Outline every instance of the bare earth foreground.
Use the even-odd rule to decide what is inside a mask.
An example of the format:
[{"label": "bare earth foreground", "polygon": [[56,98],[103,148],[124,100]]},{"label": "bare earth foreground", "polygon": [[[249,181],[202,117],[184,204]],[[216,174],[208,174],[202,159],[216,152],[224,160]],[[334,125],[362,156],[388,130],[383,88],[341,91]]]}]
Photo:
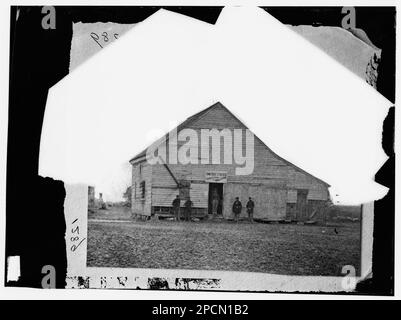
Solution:
[{"label": "bare earth foreground", "polygon": [[88,239],[87,262],[88,267],[154,268],[174,269],[223,270],[270,273],[294,275],[324,275],[339,276],[344,265],[353,265],[359,275],[360,259],[360,222],[338,223],[336,227],[331,227],[310,225],[249,223],[243,222],[238,223],[225,221],[219,222],[191,222],[159,221],[98,221],[90,219],[88,223]]}]

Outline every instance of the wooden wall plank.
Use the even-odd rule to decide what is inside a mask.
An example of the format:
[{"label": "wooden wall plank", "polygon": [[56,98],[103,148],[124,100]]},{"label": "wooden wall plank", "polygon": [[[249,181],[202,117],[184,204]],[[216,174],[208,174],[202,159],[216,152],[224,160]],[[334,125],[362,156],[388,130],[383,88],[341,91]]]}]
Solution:
[{"label": "wooden wall plank", "polygon": [[[201,129],[246,129],[245,125],[240,122],[223,107],[217,106],[208,111],[196,121],[190,124],[188,128],[196,130],[198,137],[198,164],[168,164],[171,171],[177,180],[187,180],[192,182],[190,192],[191,197],[198,207],[207,208],[207,196],[208,184],[201,184],[205,180],[206,172],[215,171],[227,172],[228,183],[224,185],[224,215],[231,215],[231,206],[236,193],[246,201],[249,195],[253,194],[259,204],[259,209],[255,209],[255,216],[266,217],[270,219],[280,219],[285,216],[286,203],[297,203],[296,189],[308,189],[308,200],[328,200],[329,194],[326,185],[317,179],[301,171],[279,158],[264,145],[262,141],[254,137],[254,169],[252,174],[244,176],[237,175],[235,171],[237,165],[232,157],[232,164],[211,164],[213,154],[208,142],[200,141]],[[152,191],[146,193],[146,200],[133,201],[133,212],[141,212],[145,214],[150,214],[152,206],[170,206],[173,199],[179,190],[174,191],[176,184],[170,173],[166,169],[163,164],[149,165],[145,162],[141,162],[145,164],[140,175],[138,171],[138,164],[133,165],[133,183],[138,188],[141,181],[145,179],[147,187],[151,187]],[[234,150],[241,151],[244,155],[246,148],[245,134],[241,142],[234,143]],[[202,163],[202,150],[208,150],[210,163],[206,164]],[[222,142],[220,150],[220,161],[224,160],[224,145]],[[184,144],[188,145],[188,141],[177,141],[178,150]]]}]

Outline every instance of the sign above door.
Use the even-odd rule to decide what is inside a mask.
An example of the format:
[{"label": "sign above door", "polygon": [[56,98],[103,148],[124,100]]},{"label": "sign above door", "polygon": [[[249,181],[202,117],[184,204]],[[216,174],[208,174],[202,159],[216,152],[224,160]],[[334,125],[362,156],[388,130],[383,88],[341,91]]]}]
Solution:
[{"label": "sign above door", "polygon": [[217,171],[211,171],[205,173],[205,182],[214,183],[227,183],[227,172]]}]

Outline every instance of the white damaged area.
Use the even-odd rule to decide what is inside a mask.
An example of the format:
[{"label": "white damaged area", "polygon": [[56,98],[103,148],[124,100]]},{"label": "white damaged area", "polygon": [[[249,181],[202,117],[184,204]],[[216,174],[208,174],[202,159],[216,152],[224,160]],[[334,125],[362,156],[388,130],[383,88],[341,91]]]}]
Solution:
[{"label": "white damaged area", "polygon": [[123,36],[98,52],[50,90],[48,98],[41,140],[39,174],[72,183],[95,185],[102,191],[106,199],[113,200],[121,196],[131,179],[128,161],[152,142],[155,132],[169,132],[173,123],[183,120],[217,101],[223,102],[237,117],[278,155],[331,185],[330,194],[334,203],[353,204],[367,203],[382,197],[388,192],[386,188],[374,182],[373,177],[387,159],[381,147],[382,123],[391,104],[371,87],[328,55],[259,8],[224,8],[216,24],[212,25],[162,9],[130,30],[127,26]]}]

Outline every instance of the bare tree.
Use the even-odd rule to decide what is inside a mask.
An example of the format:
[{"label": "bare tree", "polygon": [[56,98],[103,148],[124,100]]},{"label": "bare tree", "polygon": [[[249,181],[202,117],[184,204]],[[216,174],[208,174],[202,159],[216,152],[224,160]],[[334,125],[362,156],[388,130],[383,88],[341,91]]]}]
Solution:
[{"label": "bare tree", "polygon": [[129,186],[123,194],[123,198],[125,199],[126,205],[131,205],[131,196],[132,198],[131,186]]}]

